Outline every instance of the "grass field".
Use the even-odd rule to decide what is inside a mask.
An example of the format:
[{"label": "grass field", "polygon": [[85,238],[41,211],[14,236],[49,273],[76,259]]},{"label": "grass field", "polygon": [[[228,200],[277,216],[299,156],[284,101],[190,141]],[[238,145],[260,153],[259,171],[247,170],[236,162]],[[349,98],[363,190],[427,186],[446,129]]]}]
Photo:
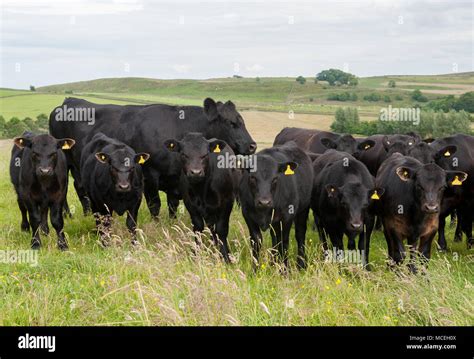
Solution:
[{"label": "grass field", "polygon": [[[263,262],[257,273],[252,272],[248,232],[239,208],[235,206],[231,219],[230,240],[234,264],[224,265],[205,233],[202,239],[205,244],[196,250],[188,216],[181,205],[177,221],[168,220],[165,198],[159,222],[152,221],[144,202],[139,212],[140,246],[132,248],[123,218],[116,217],[114,223],[114,245],[104,250],[98,245],[93,217],[84,217],[71,182],[68,200],[75,215],[64,222],[70,250],[64,253],[57,250],[55,235],[43,236],[43,249],[39,252],[38,265],[0,263],[0,325],[331,325],[472,325],[474,321],[474,252],[466,249],[466,243],[452,243],[453,230],[448,224],[448,253],[439,253],[433,247],[433,257],[424,275],[409,275],[405,267],[396,272],[388,270],[386,263],[386,242],[379,231],[372,238],[371,251],[372,271],[368,272],[355,265],[321,262],[321,246],[317,235],[308,222],[307,249],[310,267],[301,273],[295,267],[295,247],[293,231],[290,247],[292,268],[287,275],[281,275],[278,266],[270,265],[270,233],[265,234]],[[226,82],[233,84],[233,78],[215,84],[209,79],[204,86],[216,87],[215,97],[222,99],[232,98],[240,108],[247,108],[243,113],[250,132],[261,148],[270,146],[276,133],[285,125],[327,129],[333,117],[331,111],[306,114],[296,111],[292,120],[286,112],[259,111],[252,104],[263,106],[287,106],[288,94],[267,93],[265,100],[262,94],[253,92],[256,81],[245,79],[241,83],[248,83],[250,90],[227,88]],[[92,91],[83,84],[73,90],[92,94],[86,97],[94,102],[127,103],[165,98],[171,103],[199,104],[205,96],[201,86],[183,83],[184,97],[175,89],[159,91],[146,80],[128,93],[115,84],[102,83]],[[30,235],[20,232],[20,215],[8,173],[11,140],[1,140],[0,145],[0,249],[29,249]],[[21,117],[47,113],[64,98],[64,88],[56,87],[33,93],[0,89],[1,103],[0,114]],[[297,88],[292,94],[298,94],[302,87],[293,80],[277,79],[281,91]],[[361,88],[376,88],[388,80],[384,78],[361,79]],[[322,102],[311,106],[327,107]],[[308,84],[316,89],[322,84]],[[411,82],[415,80],[403,77],[403,81]],[[299,105],[306,106],[303,100]]]}]

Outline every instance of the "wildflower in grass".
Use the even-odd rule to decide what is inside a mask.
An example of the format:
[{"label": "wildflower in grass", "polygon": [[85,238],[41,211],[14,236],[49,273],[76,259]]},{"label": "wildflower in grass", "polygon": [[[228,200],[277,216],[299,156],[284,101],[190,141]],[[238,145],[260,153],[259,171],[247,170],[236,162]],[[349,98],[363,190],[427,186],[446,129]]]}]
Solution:
[{"label": "wildflower in grass", "polygon": [[353,286],[352,283],[348,283],[348,286],[351,287]]},{"label": "wildflower in grass", "polygon": [[105,280],[102,279],[100,282],[100,286],[103,287],[104,287],[105,283]]},{"label": "wildflower in grass", "polygon": [[331,289],[330,288],[330,287],[326,285],[325,288],[327,290]]},{"label": "wildflower in grass", "polygon": [[342,279],[338,278],[335,283],[337,284],[335,285],[340,285],[341,284],[341,280]]},{"label": "wildflower in grass", "polygon": [[261,269],[265,269],[266,268],[265,264],[262,263],[261,265]]},{"label": "wildflower in grass", "polygon": [[391,317],[387,316],[384,316],[383,319],[387,321],[391,321]]}]

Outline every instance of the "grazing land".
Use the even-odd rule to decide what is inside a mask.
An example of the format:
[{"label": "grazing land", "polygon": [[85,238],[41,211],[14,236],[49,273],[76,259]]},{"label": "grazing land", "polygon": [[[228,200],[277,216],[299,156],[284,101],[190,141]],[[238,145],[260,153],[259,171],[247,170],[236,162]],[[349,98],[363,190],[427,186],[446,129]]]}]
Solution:
[{"label": "grazing land", "polygon": [[[168,220],[165,196],[159,222],[153,222],[144,202],[139,213],[140,245],[132,248],[123,218],[115,217],[113,225],[113,244],[105,250],[99,246],[93,216],[84,217],[71,180],[67,197],[74,216],[64,220],[70,251],[60,252],[56,247],[55,233],[43,237],[43,247],[38,254],[38,265],[0,263],[0,325],[338,325],[472,325],[474,321],[474,251],[467,249],[466,244],[452,242],[454,228],[447,224],[448,253],[438,253],[435,247],[426,274],[410,275],[405,267],[396,272],[388,270],[386,263],[386,242],[381,232],[375,232],[371,242],[372,272],[367,272],[354,264],[322,263],[322,248],[316,232],[312,230],[312,215],[308,223],[307,248],[310,266],[305,272],[296,270],[296,246],[292,230],[290,248],[292,269],[282,276],[278,265],[270,265],[270,235],[265,233],[263,262],[256,274],[251,267],[249,235],[239,207],[235,204],[231,219],[229,238],[234,264],[224,265],[207,235],[202,236],[203,245],[196,249],[188,215],[181,204],[177,220]],[[364,95],[373,91],[402,96],[399,106],[412,104],[407,92],[416,84],[430,100],[442,95],[428,90],[441,91],[472,91],[474,73],[442,76],[389,76],[360,79],[358,88],[335,88],[309,80],[302,86],[292,78],[232,79],[202,80],[107,79],[38,88],[36,92],[2,89],[0,93],[0,113],[4,118],[46,115],[67,96],[81,97],[97,103],[142,104],[157,102],[200,105],[205,97],[234,101],[242,112],[249,131],[261,148],[271,146],[275,135],[285,126],[328,129],[339,106],[358,106],[362,119],[375,119],[382,103],[362,101]],[[20,214],[8,172],[12,140],[0,140],[0,250],[20,250],[29,248],[30,234],[20,232]],[[327,101],[328,93],[347,91],[357,93],[359,100],[352,102]],[[391,78],[398,82],[396,89],[389,89],[386,85]]]}]

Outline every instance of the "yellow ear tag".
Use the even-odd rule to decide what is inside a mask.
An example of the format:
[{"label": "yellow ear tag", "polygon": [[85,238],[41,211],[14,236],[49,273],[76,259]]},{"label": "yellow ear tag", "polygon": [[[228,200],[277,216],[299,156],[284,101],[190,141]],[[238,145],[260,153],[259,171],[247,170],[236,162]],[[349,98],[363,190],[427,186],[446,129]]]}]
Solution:
[{"label": "yellow ear tag", "polygon": [[169,146],[171,149],[174,148],[175,144],[174,146],[174,143],[171,142],[169,145]]},{"label": "yellow ear tag", "polygon": [[295,172],[291,169],[290,165],[287,165],[287,167],[284,173],[286,175],[294,175]]},{"label": "yellow ear tag", "polygon": [[403,175],[405,178],[408,178],[408,173],[409,172],[405,171],[404,170]]},{"label": "yellow ear tag", "polygon": [[458,186],[462,185],[462,182],[460,181],[458,176],[455,176],[455,178],[452,182],[451,184],[454,186]]},{"label": "yellow ear tag", "polygon": [[377,192],[378,191],[374,191],[374,192],[371,197],[371,199],[376,200],[380,200],[380,198]]},{"label": "yellow ear tag", "polygon": [[146,162],[143,156],[140,156],[140,158],[138,162],[140,164],[144,164]]},{"label": "yellow ear tag", "polygon": [[62,147],[63,150],[67,150],[71,148],[67,142],[65,142]]},{"label": "yellow ear tag", "polygon": [[445,157],[450,157],[451,155],[452,154],[448,151],[447,150],[444,154]]},{"label": "yellow ear tag", "polygon": [[221,149],[220,148],[218,143],[213,151],[215,153],[220,153],[221,151]]},{"label": "yellow ear tag", "polygon": [[106,156],[105,155],[101,155],[101,160],[104,161],[106,160]]},{"label": "yellow ear tag", "polygon": [[19,139],[19,143],[22,145],[24,141],[22,140],[24,139]]},{"label": "yellow ear tag", "polygon": [[372,147],[368,144],[363,148],[366,150]]}]

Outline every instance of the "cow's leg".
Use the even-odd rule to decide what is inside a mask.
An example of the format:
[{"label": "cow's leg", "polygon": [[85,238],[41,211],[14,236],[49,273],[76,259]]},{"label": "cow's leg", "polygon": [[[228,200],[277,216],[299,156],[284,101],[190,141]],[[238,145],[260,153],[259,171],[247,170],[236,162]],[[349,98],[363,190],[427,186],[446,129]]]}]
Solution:
[{"label": "cow's leg", "polygon": [[289,269],[288,268],[288,252],[289,242],[290,232],[292,225],[293,221],[291,220],[287,222],[282,222],[282,224],[281,245],[280,254],[283,259],[284,269],[285,270]]},{"label": "cow's leg", "polygon": [[230,263],[229,252],[228,242],[227,240],[229,228],[229,220],[232,209],[232,203],[228,206],[220,213],[216,226],[216,239],[219,246],[220,251],[224,259],[228,263]]},{"label": "cow's leg", "polygon": [[369,262],[369,258],[370,242],[372,233],[374,228],[375,218],[372,216],[368,216],[365,221],[365,242],[363,250],[360,246],[360,242],[359,245],[359,250],[364,252],[361,253],[363,259],[363,263],[366,269],[370,270]]},{"label": "cow's leg", "polygon": [[169,215],[170,219],[176,219],[176,216],[179,205],[179,201],[180,199],[178,195],[171,190],[167,192],[167,200]]},{"label": "cow's leg", "polygon": [[81,203],[83,210],[84,215],[87,215],[91,213],[90,201],[85,190],[82,185],[81,180],[81,178],[79,170],[74,166],[72,166],[71,169],[71,173],[73,177],[74,181],[74,187]]},{"label": "cow's leg", "polygon": [[24,202],[18,197],[17,201],[21,214],[22,217],[21,228],[22,231],[29,231],[30,227],[27,214],[28,211],[26,206]]},{"label": "cow's leg", "polygon": [[307,225],[307,221],[309,213],[309,209],[308,209],[301,212],[296,216],[295,221],[295,236],[298,246],[298,250],[297,265],[300,270],[306,268],[305,240]]},{"label": "cow's leg", "polygon": [[48,206],[45,206],[41,208],[41,230],[43,234],[47,235],[49,234],[48,217],[48,210],[49,210]]},{"label": "cow's leg", "polygon": [[136,231],[138,214],[139,206],[140,208],[141,199],[140,199],[131,210],[127,212],[127,216],[126,223],[128,229],[131,235],[131,242],[133,245],[137,244],[136,235]]},{"label": "cow's leg", "polygon": [[451,216],[450,227],[452,228],[456,227],[457,228],[458,223],[457,218],[457,214],[456,210],[455,210],[451,212]]},{"label": "cow's leg", "polygon": [[105,247],[109,246],[110,232],[111,220],[111,216],[109,213],[105,212],[95,212],[94,210],[94,217],[95,215],[97,229],[101,242],[101,244]]},{"label": "cow's leg", "polygon": [[458,213],[459,219],[460,224],[461,222],[461,227],[467,238],[467,248],[470,249],[473,245],[474,247],[474,239],[472,234],[473,226],[473,215],[469,208],[463,208],[462,212]]},{"label": "cow's leg", "polygon": [[431,250],[433,238],[435,237],[436,231],[431,232],[427,235],[420,237],[420,241],[418,250],[420,254],[421,252],[423,263],[426,265],[431,257]]},{"label": "cow's leg", "polygon": [[324,231],[324,228],[320,220],[315,216],[314,215],[315,225],[318,231],[319,238],[322,243],[324,252],[327,253],[328,249],[328,247],[326,235]]},{"label": "cow's leg", "polygon": [[64,216],[68,216],[66,217],[72,218],[72,214],[69,207],[67,199],[64,201],[63,210]]},{"label": "cow's leg", "polygon": [[282,260],[281,250],[282,248],[282,243],[281,245],[282,240],[281,236],[282,230],[282,222],[274,222],[270,227],[270,232],[272,240],[272,262],[275,263],[277,262],[276,258],[276,254],[278,254],[278,260]]},{"label": "cow's leg", "polygon": [[462,242],[463,233],[462,231],[461,222],[461,218],[458,218],[457,220],[455,232],[454,238],[454,242]]},{"label": "cow's leg", "polygon": [[252,251],[252,267],[255,272],[259,265],[259,257],[260,251],[262,244],[262,235],[259,226],[248,216],[246,216],[244,211],[244,218],[246,222],[249,231]]},{"label": "cow's leg", "polygon": [[56,231],[58,239],[58,248],[61,250],[67,250],[68,246],[64,234],[63,227],[64,225],[62,209],[63,211],[63,205],[60,203],[53,203],[50,209],[51,211],[51,223],[53,227]]},{"label": "cow's leg", "polygon": [[438,240],[439,250],[442,251],[446,251],[447,249],[447,244],[445,234],[446,217],[444,214],[440,214],[439,218],[438,235]]},{"label": "cow's leg", "polygon": [[[417,272],[417,260],[418,262],[420,252],[418,250],[418,238],[413,236],[414,237],[410,237],[407,239],[407,243],[409,247],[410,258],[409,259],[408,267],[411,273],[416,274]],[[422,246],[421,242],[420,241],[420,246]]]},{"label": "cow's leg", "polygon": [[348,235],[348,247],[347,245],[348,250],[352,250],[351,251],[356,249],[355,239],[357,235],[357,233],[352,233]]},{"label": "cow's leg", "polygon": [[147,205],[153,219],[157,221],[161,206],[161,201],[159,195],[159,177],[153,170],[149,169],[144,173],[144,193]]},{"label": "cow's leg", "polygon": [[32,235],[31,246],[32,249],[39,249],[41,246],[41,240],[39,232],[41,223],[41,212],[39,206],[38,206],[34,204],[28,204],[27,209],[28,207],[28,214],[32,231]]}]

